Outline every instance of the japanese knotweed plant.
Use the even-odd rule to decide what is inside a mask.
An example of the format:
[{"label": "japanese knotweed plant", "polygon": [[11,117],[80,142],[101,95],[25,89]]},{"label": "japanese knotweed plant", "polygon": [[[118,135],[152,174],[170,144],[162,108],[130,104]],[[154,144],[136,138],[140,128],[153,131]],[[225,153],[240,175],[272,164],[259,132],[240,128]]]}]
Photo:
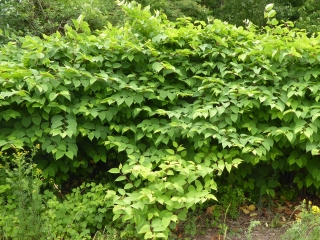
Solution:
[{"label": "japanese knotweed plant", "polygon": [[[320,186],[320,164],[318,160],[320,138],[318,134],[320,110],[319,97],[320,51],[319,36],[308,37],[303,31],[294,29],[291,23],[276,24],[271,4],[266,9],[269,26],[261,30],[249,23],[247,29],[230,25],[215,19],[210,24],[185,18],[179,19],[174,23],[167,21],[164,15],[154,15],[132,3],[122,6],[128,16],[126,24],[119,29],[110,24],[102,31],[92,33],[81,17],[73,21],[75,27],[65,26],[65,36],[56,33],[43,39],[27,36],[0,48],[0,145],[3,151],[13,145],[19,147],[40,144],[42,153],[36,160],[45,177],[53,177],[57,180],[67,180],[71,173],[86,174],[93,171],[95,164],[99,162],[115,163],[120,167],[109,170],[115,174],[120,189],[113,192],[114,219],[121,218],[146,238],[168,238],[170,226],[185,218],[187,209],[214,197],[212,190],[216,189],[216,176],[231,171],[250,189],[260,188],[262,194],[274,195],[274,188],[278,185],[277,181],[264,174],[261,179],[246,178],[260,166],[268,166],[276,171],[296,171],[294,181],[300,187],[312,187],[316,189]],[[237,170],[231,170],[241,162],[244,167]]]}]

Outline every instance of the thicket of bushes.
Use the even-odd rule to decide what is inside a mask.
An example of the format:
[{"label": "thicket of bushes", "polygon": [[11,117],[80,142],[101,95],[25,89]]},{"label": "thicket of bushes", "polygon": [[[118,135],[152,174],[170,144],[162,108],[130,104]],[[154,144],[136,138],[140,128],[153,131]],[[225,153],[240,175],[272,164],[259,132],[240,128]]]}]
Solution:
[{"label": "thicket of bushes", "polygon": [[[308,38],[305,33],[293,28],[293,24],[278,25],[272,5],[267,5],[265,13],[269,26],[260,30],[250,23],[246,28],[233,26],[216,19],[210,24],[200,21],[191,22],[188,18],[181,18],[175,23],[167,21],[164,15],[154,16],[146,9],[142,9],[134,4],[122,6],[127,15],[127,20],[123,27],[113,27],[110,23],[106,29],[93,34],[81,16],[73,21],[74,27],[66,26],[64,37],[59,33],[41,38],[28,36],[9,43],[0,48],[0,144],[2,151],[11,151],[12,145],[16,148],[29,148],[40,143],[40,150],[33,160],[42,171],[42,177],[61,183],[76,175],[89,179],[99,171],[104,171],[108,180],[117,184],[100,188],[107,192],[102,207],[109,210],[101,216],[109,216],[113,211],[113,219],[129,223],[125,232],[148,238],[167,238],[178,222],[186,219],[188,209],[214,199],[218,186],[239,186],[247,192],[260,191],[260,195],[274,196],[276,187],[280,186],[280,174],[288,172],[293,173],[293,182],[300,188],[306,187],[316,192],[320,186],[319,137],[317,133],[320,127],[319,80],[320,68],[319,37]],[[100,212],[100,201],[94,211]],[[83,227],[91,225],[88,221]]]},{"label": "thicket of bushes", "polygon": [[[107,22],[119,25],[123,24],[124,13],[118,5],[116,0],[109,1],[99,0],[86,0],[72,1],[68,0],[64,1],[58,0],[54,1],[44,0],[25,0],[21,1],[11,0],[0,1],[0,29],[6,30],[6,37],[0,38],[0,44],[7,42],[12,34],[23,36],[29,35],[42,37],[43,34],[49,35],[57,31],[64,33],[64,24],[71,24],[71,19],[77,18],[81,13],[84,14],[91,30],[103,29]],[[135,0],[143,6],[151,6],[151,12],[159,10],[166,14],[169,21],[174,21],[178,18],[185,17],[191,17],[195,20],[201,20],[207,22],[208,18],[216,18],[238,26],[245,26],[244,20],[249,20],[259,27],[265,26],[266,21],[263,15],[264,7],[271,2],[264,0],[245,0],[241,1],[235,0],[171,0]],[[298,28],[306,29],[310,33],[319,32],[320,20],[320,3],[315,0],[290,0],[286,1],[276,0],[274,1],[278,22],[294,21]]]}]

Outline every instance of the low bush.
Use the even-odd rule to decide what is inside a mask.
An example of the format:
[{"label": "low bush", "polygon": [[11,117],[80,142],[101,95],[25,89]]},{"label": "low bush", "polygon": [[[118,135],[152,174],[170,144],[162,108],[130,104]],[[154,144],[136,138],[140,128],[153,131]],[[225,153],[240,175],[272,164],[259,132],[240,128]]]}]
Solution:
[{"label": "low bush", "polygon": [[[54,194],[54,191],[44,184],[41,172],[32,161],[33,158],[39,146],[29,151],[17,150],[11,157],[4,153],[0,153],[1,168],[0,177],[0,239],[109,239],[119,239],[120,235],[116,230],[111,223],[112,217],[112,198],[115,194],[115,191],[110,191],[113,187],[108,184],[103,185],[94,183],[83,184],[79,187],[73,189],[71,193],[64,195],[60,191]],[[44,187],[49,188],[43,192]],[[116,226],[120,229],[124,227]]]}]

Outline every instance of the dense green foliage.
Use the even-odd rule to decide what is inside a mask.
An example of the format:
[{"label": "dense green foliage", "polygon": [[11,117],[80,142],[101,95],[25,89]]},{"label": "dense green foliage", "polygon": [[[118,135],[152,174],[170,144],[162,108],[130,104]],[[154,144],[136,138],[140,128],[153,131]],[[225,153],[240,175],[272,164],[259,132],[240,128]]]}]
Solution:
[{"label": "dense green foliage", "polygon": [[[57,31],[63,34],[64,24],[71,24],[71,19],[76,19],[80,14],[84,15],[86,20],[89,24],[91,30],[102,29],[109,23],[122,25],[124,14],[119,7],[116,0],[107,1],[101,0],[62,1],[34,0],[26,0],[20,1],[12,0],[0,1],[0,29],[6,30],[6,38],[0,38],[0,43],[8,40],[13,34],[21,36],[30,35],[36,36],[49,35]],[[235,0],[196,0],[135,0],[143,6],[150,6],[152,12],[159,10],[166,14],[167,18],[172,21],[185,16],[191,17],[195,20],[201,20],[207,22],[209,18],[216,18],[240,26],[245,26],[244,21],[249,20],[258,26],[265,26],[266,22],[263,16],[264,8],[270,2],[266,0],[245,0],[241,1]],[[287,0],[289,1],[274,0],[277,19],[280,22],[294,21],[297,28],[307,29],[308,32],[320,32],[320,5],[319,1],[313,0]]]},{"label": "dense green foliage", "polygon": [[211,10],[204,5],[202,1],[186,0],[170,0],[172,1],[164,0],[159,0],[161,1],[153,0],[137,0],[136,2],[140,3],[143,6],[149,6],[151,7],[151,11],[161,10],[167,17],[170,21],[174,21],[178,18],[185,17],[191,17],[196,20],[208,21],[207,20],[208,16],[210,16],[212,12]]},{"label": "dense green foliage", "polygon": [[[261,194],[273,196],[280,180],[278,176],[281,172],[294,172],[294,182],[299,188],[306,187],[316,190],[320,187],[319,137],[317,133],[320,126],[319,83],[317,79],[320,73],[319,62],[320,58],[319,37],[308,38],[305,33],[292,28],[292,23],[278,25],[272,5],[267,5],[265,14],[269,26],[261,30],[249,23],[246,29],[228,24],[216,19],[210,24],[200,21],[192,22],[187,18],[183,18],[174,23],[167,21],[165,16],[154,16],[147,10],[130,4],[123,7],[127,15],[127,20],[123,27],[113,27],[110,23],[105,30],[92,34],[87,23],[82,21],[82,16],[72,22],[75,27],[65,26],[65,34],[56,33],[43,39],[28,36],[9,43],[0,49],[0,144],[2,151],[40,144],[41,149],[34,159],[45,178],[60,182],[76,175],[88,176],[96,173],[96,169],[106,172],[108,178],[118,183],[115,189],[102,185],[103,192],[107,190],[105,206],[113,209],[113,220],[121,220],[128,224],[125,233],[136,231],[136,235],[146,238],[167,238],[177,222],[185,219],[189,208],[215,198],[215,189],[223,176],[227,176],[224,184],[234,183],[247,191],[259,190]],[[64,207],[56,204],[51,207],[62,213]],[[76,209],[77,203],[73,201],[72,206]]]},{"label": "dense green foliage", "polygon": [[[243,21],[247,19],[259,26],[263,26],[267,23],[263,17],[264,7],[271,2],[270,1],[264,0],[245,0],[241,1],[233,0],[227,0],[223,1],[215,0],[205,0],[201,2],[208,7],[212,15],[217,18],[239,26],[244,25]],[[277,15],[276,17],[279,22],[293,21],[298,28],[305,29],[309,32],[320,32],[320,5],[319,1],[311,0],[290,0],[286,1],[278,0],[273,1]]]},{"label": "dense green foliage", "polygon": [[83,184],[65,196],[59,191],[56,197],[50,190],[40,191],[45,187],[43,181],[41,172],[32,161],[33,158],[39,145],[29,152],[25,151],[17,151],[11,156],[4,153],[0,152],[0,157],[1,161],[0,168],[0,239],[23,239],[27,240],[38,239],[92,239],[93,234],[98,239],[116,240],[120,237],[111,226],[112,215],[108,213],[111,207],[111,202],[106,196],[106,191],[110,189],[110,184],[99,184],[91,183]]},{"label": "dense green foliage", "polygon": [[[263,16],[265,6],[270,3],[270,1],[264,0],[245,0],[241,1],[235,0],[227,0],[223,1],[219,0],[197,0],[199,1],[187,0],[183,1],[177,0],[170,1],[166,0],[159,1],[149,0],[139,0],[137,1],[145,6],[150,5],[154,9],[160,9],[167,15],[169,19],[173,21],[177,18],[185,16],[193,17],[193,19],[207,21],[207,18],[216,18],[238,26],[245,26],[244,20],[248,20],[259,26],[265,26],[266,22],[265,18]],[[313,0],[290,0],[286,1],[278,0],[272,1],[275,5],[275,9],[277,12],[277,19],[280,23],[282,22],[293,21],[298,28],[305,29],[309,32],[320,32],[320,5],[319,1]]]},{"label": "dense green foliage", "polygon": [[115,1],[94,0],[89,1],[85,0],[76,1],[66,0],[57,0],[53,1],[45,0],[25,0],[21,1],[11,0],[7,0],[3,1],[0,1],[0,29],[8,30],[8,37],[12,34],[23,36],[27,35],[40,36],[43,34],[49,35],[57,31],[64,32],[64,24],[71,24],[71,19],[76,19],[80,14],[84,14],[89,25],[92,30],[101,29],[109,22],[116,23],[122,20],[122,12]]}]

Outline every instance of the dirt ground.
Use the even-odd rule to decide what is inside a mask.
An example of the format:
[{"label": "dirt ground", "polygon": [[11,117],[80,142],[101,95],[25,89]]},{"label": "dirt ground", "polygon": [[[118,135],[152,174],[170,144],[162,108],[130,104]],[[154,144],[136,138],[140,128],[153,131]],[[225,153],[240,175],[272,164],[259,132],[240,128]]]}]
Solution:
[{"label": "dirt ground", "polygon": [[207,229],[205,235],[199,235],[189,239],[200,240],[244,240],[251,239],[247,237],[248,228],[252,220],[260,221],[261,224],[253,228],[250,235],[252,240],[280,240],[282,236],[286,230],[287,225],[271,226],[272,219],[268,219],[265,217],[263,217],[252,219],[242,214],[237,220],[228,220],[227,222],[228,230],[226,235],[220,233],[219,229]]},{"label": "dirt ground", "polygon": [[[212,218],[205,213],[197,218],[195,222],[196,230],[197,234],[190,234],[190,230],[185,232],[182,225],[180,231],[177,231],[177,235],[178,239],[191,240],[263,240],[280,240],[282,235],[286,232],[286,230],[295,219],[295,216],[300,212],[296,210],[296,206],[281,206],[279,207],[267,210],[268,209],[255,210],[245,213],[240,209],[240,216],[236,219],[227,218],[225,222],[227,227],[227,231],[224,235],[225,231],[218,227],[208,227],[208,222],[213,221]],[[249,237],[248,236],[248,231],[251,221],[258,221],[261,223],[253,228]]]}]

